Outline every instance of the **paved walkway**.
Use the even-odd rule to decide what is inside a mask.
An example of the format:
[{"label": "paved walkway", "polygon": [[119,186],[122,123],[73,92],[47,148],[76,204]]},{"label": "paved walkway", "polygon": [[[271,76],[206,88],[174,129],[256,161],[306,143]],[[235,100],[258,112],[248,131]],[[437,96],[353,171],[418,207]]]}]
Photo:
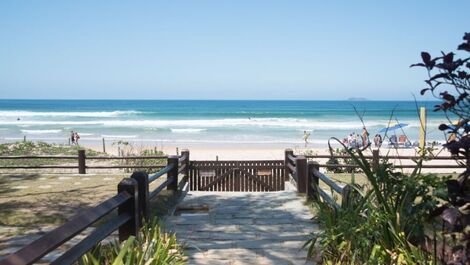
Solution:
[{"label": "paved walkway", "polygon": [[[307,206],[303,204],[304,198],[298,197],[294,191],[283,191],[279,192],[254,193],[236,192],[190,192],[178,207],[182,210],[167,219],[166,224],[169,230],[176,232],[179,241],[185,245],[190,264],[281,264],[314,264],[310,261],[306,261],[306,251],[301,249],[307,238],[309,233],[316,231],[317,227],[311,220],[312,215]],[[191,212],[187,209],[198,209]]]}]

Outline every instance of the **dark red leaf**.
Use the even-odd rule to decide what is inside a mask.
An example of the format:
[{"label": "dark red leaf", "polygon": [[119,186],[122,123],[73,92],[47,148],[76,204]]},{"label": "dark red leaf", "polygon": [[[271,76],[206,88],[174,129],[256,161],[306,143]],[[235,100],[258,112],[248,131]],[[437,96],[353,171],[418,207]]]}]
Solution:
[{"label": "dark red leaf", "polygon": [[422,59],[425,65],[426,63],[426,65],[431,61],[431,57],[430,54],[426,52],[422,52],[421,55]]},{"label": "dark red leaf", "polygon": [[454,61],[453,60],[454,53],[450,52],[451,53],[446,54],[443,59],[444,63],[449,64],[450,64]]},{"label": "dark red leaf", "polygon": [[428,92],[429,88],[425,88],[421,90],[420,93],[422,95],[424,95],[426,92],[427,90]]},{"label": "dark red leaf", "polygon": [[468,42],[470,42],[470,33],[465,33],[463,39],[467,41]]},{"label": "dark red leaf", "polygon": [[437,74],[432,77],[429,79],[430,81],[435,80],[440,78],[444,78],[449,79],[448,76],[448,74],[444,73],[439,73],[441,74]]},{"label": "dark red leaf", "polygon": [[410,69],[412,67],[420,66],[421,67],[425,67],[426,65],[422,63],[416,63],[418,64],[414,64],[410,65]]},{"label": "dark red leaf", "polygon": [[460,50],[464,50],[468,52],[470,52],[470,43],[464,43],[460,45],[459,45],[457,49]]}]

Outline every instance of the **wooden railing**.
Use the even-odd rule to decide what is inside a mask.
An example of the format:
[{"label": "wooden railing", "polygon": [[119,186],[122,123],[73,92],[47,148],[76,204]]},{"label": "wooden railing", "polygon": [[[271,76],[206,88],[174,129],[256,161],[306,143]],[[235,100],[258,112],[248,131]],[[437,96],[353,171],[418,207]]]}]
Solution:
[{"label": "wooden railing", "polygon": [[[371,162],[372,167],[377,167],[381,160],[398,160],[402,161],[407,160],[411,162],[423,159],[423,157],[417,156],[402,156],[404,155],[392,156],[386,155],[384,156],[379,153],[379,150],[373,150],[371,155],[366,155],[363,157]],[[352,158],[348,155],[306,155],[305,158],[313,160],[334,158],[339,159],[347,159]],[[425,164],[421,165],[421,168],[434,168],[436,169],[441,168],[448,169],[461,168],[465,168],[465,166],[457,164],[441,164],[433,165]],[[447,161],[451,160],[455,161],[455,158],[451,156],[429,156],[424,158],[423,162],[430,161]],[[319,167],[327,167],[331,168],[335,167],[342,168],[359,168],[359,165],[349,164],[319,164]],[[394,167],[397,168],[415,168],[416,166],[412,164],[403,165],[401,164],[395,164]]]},{"label": "wooden railing", "polygon": [[[98,205],[75,216],[71,220],[49,232],[26,246],[0,260],[0,265],[22,265],[33,264],[77,235],[97,222],[117,208],[118,214],[95,228],[89,235],[65,252],[51,263],[55,265],[71,264],[114,231],[119,230],[119,240],[124,241],[130,236],[137,236],[144,219],[149,220],[149,202],[165,188],[175,191],[187,185],[189,162],[189,151],[183,151],[181,156],[169,156],[165,167],[151,176],[143,172],[134,172],[130,178],[125,178],[117,186],[118,191],[116,195],[102,202]],[[149,191],[149,184],[166,174],[168,178],[152,191]],[[185,175],[179,183],[178,179],[179,173]]]},{"label": "wooden railing", "polygon": [[20,164],[0,166],[0,170],[5,169],[78,169],[78,174],[86,174],[87,169],[131,169],[154,168],[156,169],[164,167],[166,165],[158,165],[160,164],[150,166],[148,165],[104,165],[106,166],[98,165],[87,165],[87,161],[94,160],[136,160],[159,159],[166,159],[169,157],[165,155],[153,156],[87,156],[85,150],[78,150],[77,156],[38,155],[34,156],[0,156],[0,160],[18,160],[18,161],[30,159],[49,160],[57,159],[64,160],[76,161],[76,165],[22,165]]},{"label": "wooden railing", "polygon": [[[353,188],[348,184],[341,186],[324,174],[320,172],[320,167],[334,167],[359,168],[359,165],[341,164],[319,164],[318,162],[306,159],[335,158],[352,158],[347,155],[309,155],[305,156],[301,155],[295,155],[292,150],[288,149],[285,152],[285,164],[286,176],[290,176],[293,183],[297,188],[297,192],[306,194],[308,198],[320,199],[320,198],[336,208],[340,207],[333,194],[336,193],[341,196],[341,205],[344,204],[344,200],[347,199],[346,193],[350,193]],[[406,160],[418,160],[423,158],[416,156],[380,156],[378,151],[374,150],[372,156],[364,156],[371,161],[371,168],[377,169],[381,160],[386,159],[391,160],[395,159]],[[460,165],[421,165],[422,168],[463,168],[466,166]],[[448,156],[438,156],[425,159],[429,160],[455,160],[455,158]],[[393,165],[397,168],[415,168],[417,165]],[[320,187],[320,181],[330,188],[330,193]]]}]

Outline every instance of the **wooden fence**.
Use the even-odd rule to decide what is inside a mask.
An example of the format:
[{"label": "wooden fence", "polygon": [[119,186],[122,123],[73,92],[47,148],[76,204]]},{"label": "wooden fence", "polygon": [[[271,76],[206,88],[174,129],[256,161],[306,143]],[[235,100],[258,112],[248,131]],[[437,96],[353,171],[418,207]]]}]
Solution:
[{"label": "wooden fence", "polygon": [[[72,264],[94,246],[115,231],[119,230],[119,240],[124,241],[130,236],[137,236],[143,219],[149,220],[149,202],[165,188],[175,191],[186,188],[189,170],[189,151],[184,150],[181,156],[168,156],[166,167],[151,175],[141,172],[134,172],[130,178],[125,178],[117,186],[117,194],[94,207],[79,214],[64,224],[58,227],[14,253],[10,254],[0,261],[0,265],[20,265],[33,264],[77,235],[81,232],[116,209],[118,214],[96,228],[89,235],[65,252],[51,263],[55,265]],[[149,189],[149,184],[166,174],[168,178],[151,192]],[[181,181],[177,181],[180,174],[184,175]]]},{"label": "wooden fence", "polygon": [[156,164],[151,166],[147,165],[135,165],[131,164],[111,165],[90,165],[86,161],[98,160],[102,161],[105,160],[109,161],[114,160],[128,161],[133,160],[163,159],[165,159],[169,157],[164,155],[156,156],[87,156],[85,150],[78,150],[77,156],[59,156],[53,155],[9,156],[0,156],[0,160],[15,160],[22,161],[30,159],[46,160],[58,160],[75,161],[76,165],[21,165],[21,163],[13,165],[5,165],[7,166],[0,165],[0,170],[5,169],[77,169],[79,174],[86,174],[88,169],[138,169],[149,168],[156,169],[163,168],[165,165]]},{"label": "wooden fence", "polygon": [[284,190],[285,173],[284,161],[280,160],[258,160],[254,161],[190,161],[189,184],[190,190],[197,191],[229,191],[260,192]]},{"label": "wooden fence", "polygon": [[[370,161],[372,166],[377,166],[381,160],[393,160],[406,161],[411,162],[416,161],[423,158],[417,156],[395,156],[381,155],[378,150],[373,150],[371,155],[363,156]],[[449,169],[454,169],[463,168],[466,166],[460,165],[456,164],[423,164],[420,168],[425,168],[436,169],[440,168]],[[313,160],[334,158],[339,159],[347,159],[352,158],[348,155],[306,155],[305,158]],[[455,161],[455,158],[450,156],[432,156],[428,157],[425,157],[424,161]],[[353,164],[319,164],[319,167],[323,167],[332,168],[336,167],[341,168],[358,168],[358,166]],[[415,168],[416,166],[412,164],[400,164],[394,163],[394,168]]]},{"label": "wooden fence", "polygon": [[[322,199],[334,207],[339,208],[340,204],[336,201],[333,194],[335,193],[341,196],[341,205],[345,204],[344,199],[347,199],[347,193],[349,193],[354,189],[348,184],[341,186],[333,180],[319,171],[321,167],[332,168],[336,167],[353,168],[359,168],[359,165],[343,164],[322,164],[312,160],[308,161],[308,159],[319,159],[332,158],[332,155],[311,155],[305,156],[299,155],[295,155],[292,150],[288,149],[285,152],[286,176],[291,177],[293,183],[297,188],[297,192],[306,194],[308,198]],[[423,158],[416,156],[380,156],[378,151],[374,150],[372,156],[365,156],[366,159],[369,159],[372,168],[377,168],[381,160],[393,160],[395,159],[416,161]],[[465,168],[465,165],[422,165],[421,168]],[[456,160],[452,157],[437,156],[425,159],[429,160]],[[417,165],[394,165],[395,168],[415,168]],[[320,181],[330,188],[330,193],[319,187]],[[347,159],[352,157],[346,155],[335,155],[333,158]]]}]

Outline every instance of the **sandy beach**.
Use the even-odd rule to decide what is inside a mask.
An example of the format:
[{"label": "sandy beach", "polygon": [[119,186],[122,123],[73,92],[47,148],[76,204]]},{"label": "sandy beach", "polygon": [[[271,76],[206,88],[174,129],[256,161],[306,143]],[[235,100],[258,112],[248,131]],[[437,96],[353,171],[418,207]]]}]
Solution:
[{"label": "sandy beach", "polygon": [[[175,155],[185,149],[190,150],[190,154],[191,160],[284,160],[284,153],[286,149],[292,149],[297,156],[302,154],[315,155],[330,155],[328,147],[306,147],[308,148],[296,146],[281,148],[283,147],[268,147],[244,146],[240,145],[239,147],[231,146],[210,146],[206,147],[194,146],[187,147],[183,146],[162,146],[158,147],[148,146],[140,146],[134,150],[138,151],[146,149],[156,149],[170,155]],[[418,148],[390,148],[382,147],[379,150],[381,156],[386,156],[390,157],[399,156],[418,156]],[[431,169],[422,169],[422,172],[441,173],[458,173],[463,170],[456,168],[433,168]],[[430,161],[425,161],[423,165],[457,165],[456,161],[452,160],[434,160]],[[390,159],[389,162],[398,165],[414,165],[415,163],[411,160],[406,160]],[[449,152],[441,147],[431,153],[435,156],[450,157]],[[107,154],[118,155],[118,148],[115,146],[106,147]],[[98,151],[102,151],[102,146],[95,145],[93,146],[85,146],[91,149]],[[326,163],[328,159],[324,158],[313,159],[321,164]],[[371,149],[363,151],[365,155],[372,155]],[[413,169],[404,169],[405,172],[409,172]],[[377,150],[377,148],[372,149]]]}]

